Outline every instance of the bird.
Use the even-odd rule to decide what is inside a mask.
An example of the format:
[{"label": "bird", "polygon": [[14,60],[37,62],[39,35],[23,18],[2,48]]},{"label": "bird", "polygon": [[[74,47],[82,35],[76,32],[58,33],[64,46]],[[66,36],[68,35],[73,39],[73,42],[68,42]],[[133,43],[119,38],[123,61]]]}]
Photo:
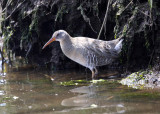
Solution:
[{"label": "bird", "polygon": [[48,46],[48,45],[54,41],[59,41],[61,49],[65,56],[85,67],[90,69],[92,73],[92,79],[94,79],[97,77],[98,73],[97,67],[100,66],[107,65],[111,63],[116,59],[117,59],[122,48],[123,37],[118,38],[113,40],[107,41],[97,39],[86,37],[72,37],[64,30],[58,30],[54,32],[50,40],[44,45],[42,49],[43,49]]}]

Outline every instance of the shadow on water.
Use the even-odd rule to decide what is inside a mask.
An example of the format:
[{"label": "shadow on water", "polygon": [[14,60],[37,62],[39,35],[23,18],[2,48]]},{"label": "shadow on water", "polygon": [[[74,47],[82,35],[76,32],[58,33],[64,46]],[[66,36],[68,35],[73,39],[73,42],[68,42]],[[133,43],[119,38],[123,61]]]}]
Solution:
[{"label": "shadow on water", "polygon": [[[4,73],[0,75],[0,112],[3,114],[14,114],[12,113],[21,114],[29,114],[27,113],[36,114],[57,114],[61,113],[70,114],[97,114],[102,113],[106,114],[111,113],[121,113],[130,114],[139,113],[143,114],[150,113],[158,114],[160,111],[159,104],[160,106],[160,96],[159,91],[151,90],[144,90],[132,89],[127,87],[120,84],[116,81],[109,79],[103,82],[95,83],[91,83],[91,82],[84,84],[85,86],[80,85],[68,86],[64,86],[59,83],[73,79],[74,80],[85,79],[85,75],[90,76],[90,73],[86,74],[81,72],[75,71],[71,71],[55,72],[51,73],[46,70],[33,70],[31,67],[29,71],[25,68],[21,68],[21,71],[14,68],[8,69],[6,63],[4,66]],[[111,74],[115,72],[113,72],[113,70]]]}]

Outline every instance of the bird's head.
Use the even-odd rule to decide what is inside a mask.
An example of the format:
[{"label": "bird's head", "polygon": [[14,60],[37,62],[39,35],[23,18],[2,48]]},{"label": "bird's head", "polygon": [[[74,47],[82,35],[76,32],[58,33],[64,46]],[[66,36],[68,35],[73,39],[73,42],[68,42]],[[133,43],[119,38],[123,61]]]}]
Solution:
[{"label": "bird's head", "polygon": [[60,41],[60,42],[67,38],[71,37],[70,36],[66,31],[62,30],[57,30],[59,31],[55,31],[52,36],[50,40],[44,45],[42,49],[43,49],[47,46],[54,41]]}]

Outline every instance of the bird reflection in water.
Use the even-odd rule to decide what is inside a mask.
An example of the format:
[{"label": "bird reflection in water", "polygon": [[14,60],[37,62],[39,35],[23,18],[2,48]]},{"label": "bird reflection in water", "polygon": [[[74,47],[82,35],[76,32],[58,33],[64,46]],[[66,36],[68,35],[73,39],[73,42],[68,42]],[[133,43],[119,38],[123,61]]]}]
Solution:
[{"label": "bird reflection in water", "polygon": [[[95,84],[93,83],[88,86],[84,86],[72,89],[70,91],[74,93],[78,93],[80,95],[77,95],[77,96],[65,99],[61,102],[61,105],[67,107],[71,107],[73,108],[65,109],[57,112],[66,112],[82,110],[89,109],[87,110],[92,109],[97,109],[97,108],[106,110],[107,113],[111,112],[114,113],[112,112],[119,113],[125,113],[125,106],[121,103],[112,102],[110,101],[114,99],[114,96],[110,96],[109,93],[107,97],[102,95],[101,94],[101,93],[103,90]],[[110,110],[111,109],[113,110]]]}]

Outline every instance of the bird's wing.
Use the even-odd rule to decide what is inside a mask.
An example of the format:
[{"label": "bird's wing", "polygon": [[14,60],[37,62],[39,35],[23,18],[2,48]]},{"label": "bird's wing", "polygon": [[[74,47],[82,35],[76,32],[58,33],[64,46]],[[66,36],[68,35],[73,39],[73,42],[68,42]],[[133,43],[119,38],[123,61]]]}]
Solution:
[{"label": "bird's wing", "polygon": [[93,42],[89,47],[85,47],[89,49],[87,50],[89,50],[94,53],[95,53],[95,55],[108,57],[109,58],[114,58],[118,56],[117,52],[116,51],[112,46],[113,45],[108,44],[107,41],[95,40],[95,42]]},{"label": "bird's wing", "polygon": [[74,38],[77,40],[75,40],[76,42],[75,44],[80,47],[84,50],[85,50],[90,53],[94,54],[94,55],[99,57],[104,56],[110,58],[115,58],[119,55],[118,54],[114,48],[115,46],[113,42],[109,41],[110,42],[106,41],[98,40],[94,39],[81,37]]}]

